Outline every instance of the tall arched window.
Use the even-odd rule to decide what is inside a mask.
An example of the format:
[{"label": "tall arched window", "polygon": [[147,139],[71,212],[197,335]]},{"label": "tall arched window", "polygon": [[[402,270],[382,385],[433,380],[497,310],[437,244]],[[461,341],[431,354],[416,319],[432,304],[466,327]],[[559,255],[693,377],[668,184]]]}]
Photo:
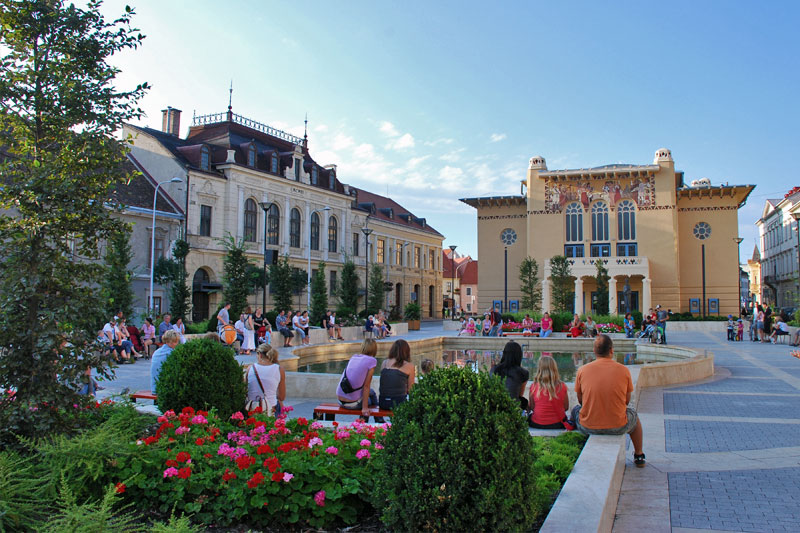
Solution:
[{"label": "tall arched window", "polygon": [[293,208],[291,212],[290,219],[290,247],[300,248],[300,232],[301,222],[300,213],[297,208]]},{"label": "tall arched window", "polygon": [[328,223],[328,251],[331,253],[336,253],[338,250],[338,222],[335,216],[330,216]]},{"label": "tall arched window", "polygon": [[623,241],[632,241],[636,239],[635,216],[635,208],[634,203],[628,200],[624,200],[618,204],[617,212],[618,232],[618,240]]},{"label": "tall arched window", "polygon": [[267,234],[268,244],[273,245],[279,245],[280,215],[279,207],[273,203],[268,210],[267,222],[268,220]]},{"label": "tall arched window", "polygon": [[244,223],[243,234],[245,241],[254,242],[256,241],[257,220],[258,218],[256,202],[252,199],[248,198],[245,202],[244,207]]},{"label": "tall arched window", "polygon": [[592,241],[609,241],[609,226],[608,217],[609,210],[607,204],[603,202],[597,202],[591,206],[592,230]]},{"label": "tall arched window", "polygon": [[311,250],[319,250],[320,224],[320,220],[318,212],[314,212],[311,216],[310,243]]},{"label": "tall arched window", "polygon": [[566,242],[583,242],[583,222],[582,218],[583,210],[580,204],[576,202],[573,202],[566,206]]}]

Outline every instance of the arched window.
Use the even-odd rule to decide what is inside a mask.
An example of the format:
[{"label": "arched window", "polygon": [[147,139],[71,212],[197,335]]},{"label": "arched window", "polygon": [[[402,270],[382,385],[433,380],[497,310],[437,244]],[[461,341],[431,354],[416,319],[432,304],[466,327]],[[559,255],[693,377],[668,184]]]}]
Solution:
[{"label": "arched window", "polygon": [[290,219],[290,247],[300,248],[300,233],[301,219],[299,210],[297,208],[293,208],[291,212]]},{"label": "arched window", "polygon": [[255,146],[251,145],[249,148],[248,153],[248,166],[253,167],[257,166],[256,165],[256,150]]},{"label": "arched window", "polygon": [[201,169],[206,170],[210,170],[210,151],[208,146],[203,146],[201,149],[201,158],[200,165]]},{"label": "arched window", "polygon": [[628,200],[624,200],[618,204],[617,212],[618,232],[618,240],[623,241],[632,241],[636,239],[635,216],[635,208],[634,203]]},{"label": "arched window", "polygon": [[310,244],[311,250],[319,250],[320,224],[320,220],[318,212],[314,212],[311,216]]},{"label": "arched window", "polygon": [[267,232],[268,244],[273,245],[279,245],[280,215],[280,211],[276,204],[273,203],[269,208],[267,217],[268,225]]},{"label": "arched window", "polygon": [[576,202],[573,202],[566,206],[566,242],[583,242],[583,222],[582,218],[583,210],[580,204]]},{"label": "arched window", "polygon": [[271,157],[271,173],[276,174],[280,173],[279,172],[279,159],[277,153],[273,153]]},{"label": "arched window", "polygon": [[245,241],[254,242],[256,241],[256,237],[257,219],[258,219],[256,202],[252,199],[248,198],[245,202],[244,207],[244,225],[243,234]]},{"label": "arched window", "polygon": [[328,223],[328,251],[331,253],[336,253],[338,250],[338,222],[335,216],[330,216]]},{"label": "arched window", "polygon": [[609,210],[607,204],[603,202],[597,202],[591,206],[592,230],[592,241],[605,241],[609,240],[609,226],[608,217]]}]

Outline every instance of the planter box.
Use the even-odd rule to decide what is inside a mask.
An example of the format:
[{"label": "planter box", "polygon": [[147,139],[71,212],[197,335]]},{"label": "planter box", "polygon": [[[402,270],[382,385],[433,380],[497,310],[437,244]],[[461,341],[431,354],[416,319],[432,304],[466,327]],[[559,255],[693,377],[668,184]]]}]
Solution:
[{"label": "planter box", "polygon": [[420,329],[420,321],[418,320],[409,320],[407,321],[408,327],[407,325],[409,331],[410,330],[416,331]]}]

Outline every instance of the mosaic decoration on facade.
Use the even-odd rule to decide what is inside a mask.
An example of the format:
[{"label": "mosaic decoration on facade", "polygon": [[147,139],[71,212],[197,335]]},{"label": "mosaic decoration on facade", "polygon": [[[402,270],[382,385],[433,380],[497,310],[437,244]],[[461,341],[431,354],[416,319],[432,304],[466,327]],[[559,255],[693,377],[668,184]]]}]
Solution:
[{"label": "mosaic decoration on facade", "polygon": [[604,178],[566,180],[550,177],[546,178],[545,187],[545,202],[546,210],[552,212],[561,212],[568,203],[575,201],[580,202],[585,210],[589,208],[591,203],[598,200],[603,200],[613,209],[621,200],[628,199],[636,203],[639,208],[652,206],[655,201],[655,189],[653,176],[645,177],[610,179]]}]

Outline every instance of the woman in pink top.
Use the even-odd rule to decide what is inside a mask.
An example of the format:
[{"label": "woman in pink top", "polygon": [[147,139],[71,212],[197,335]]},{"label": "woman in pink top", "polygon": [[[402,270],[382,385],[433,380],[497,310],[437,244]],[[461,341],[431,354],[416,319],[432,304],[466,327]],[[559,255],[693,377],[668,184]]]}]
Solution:
[{"label": "woman in pink top", "polygon": [[144,352],[148,354],[147,347],[155,342],[155,328],[152,321],[151,317],[146,318],[142,328],[143,335],[142,342],[144,346]]},{"label": "woman in pink top", "polygon": [[540,338],[549,337],[552,333],[553,320],[550,317],[548,312],[545,312],[543,316],[541,321]]},{"label": "woman in pink top", "polygon": [[560,381],[558,369],[553,357],[542,355],[538,362],[537,371],[529,392],[529,410],[532,411],[528,419],[530,427],[542,429],[573,429],[572,425],[568,426],[566,412],[569,408],[569,399],[566,385]]}]

